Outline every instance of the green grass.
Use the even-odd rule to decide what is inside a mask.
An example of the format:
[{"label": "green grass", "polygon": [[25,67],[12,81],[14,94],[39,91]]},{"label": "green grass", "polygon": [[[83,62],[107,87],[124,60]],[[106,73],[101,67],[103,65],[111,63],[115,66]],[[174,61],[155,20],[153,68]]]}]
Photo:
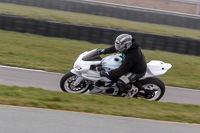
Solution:
[{"label": "green grass", "polygon": [[173,103],[154,102],[150,102],[143,99],[132,99],[118,98],[109,96],[101,95],[96,95],[76,94],[72,94],[60,92],[47,91],[42,89],[29,87],[29,88],[16,87],[16,86],[12,87],[4,86],[0,85],[0,104],[14,105],[23,106],[43,108],[63,110],[72,111],[86,112],[100,114],[113,115],[118,116],[133,117],[160,120],[174,121],[179,122],[196,123],[200,124],[200,115],[196,115],[200,113],[200,106],[196,105],[177,104]]},{"label": "green grass", "polygon": [[178,36],[196,39],[200,39],[200,30],[196,30],[184,28],[175,27],[163,25],[154,24],[131,21],[130,21],[119,19],[106,17],[91,15],[78,13],[66,12],[57,10],[53,10],[41,8],[26,6],[17,5],[11,4],[0,3],[0,13],[5,13],[9,14],[22,16],[24,17],[40,19],[53,20],[68,23],[78,24],[91,25],[99,26],[104,27],[108,27],[120,29],[130,30],[140,32],[150,33],[163,35]]},{"label": "green grass", "polygon": [[[101,44],[94,44],[86,42],[60,38],[53,38],[30,34],[26,34],[6,31],[0,30],[0,64],[3,65],[15,66],[27,68],[40,69],[48,71],[59,72],[64,73],[69,71],[72,69],[74,61],[75,61],[79,54],[85,51],[97,48],[104,48],[109,47],[109,45]],[[170,86],[174,86],[188,88],[200,89],[200,81],[199,83],[200,75],[200,57],[195,56],[191,56],[166,52],[160,51],[155,51],[143,50],[148,63],[151,60],[161,60],[170,63],[174,66],[164,75],[159,77],[163,80],[166,85]]]}]

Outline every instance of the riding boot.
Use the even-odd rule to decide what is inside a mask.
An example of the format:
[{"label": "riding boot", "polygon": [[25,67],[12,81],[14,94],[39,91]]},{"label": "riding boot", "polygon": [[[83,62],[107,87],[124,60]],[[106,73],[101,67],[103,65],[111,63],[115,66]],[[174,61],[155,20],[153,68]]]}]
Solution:
[{"label": "riding boot", "polygon": [[129,99],[133,98],[134,95],[137,94],[138,90],[138,88],[133,85],[132,85],[131,89],[128,89],[125,91],[126,92],[121,95],[125,97],[125,98],[129,98]]}]

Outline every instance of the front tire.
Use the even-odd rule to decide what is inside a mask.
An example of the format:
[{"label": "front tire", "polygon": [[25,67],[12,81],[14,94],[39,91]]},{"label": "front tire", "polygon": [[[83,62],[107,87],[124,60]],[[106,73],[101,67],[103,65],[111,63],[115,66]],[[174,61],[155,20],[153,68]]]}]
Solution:
[{"label": "front tire", "polygon": [[85,81],[82,83],[81,84],[79,87],[75,87],[73,84],[76,80],[76,79],[79,77],[71,72],[69,72],[63,76],[60,81],[60,87],[62,91],[70,93],[82,93],[86,92],[89,88],[89,84],[86,82]]},{"label": "front tire", "polygon": [[138,95],[143,97],[150,101],[156,101],[160,100],[163,96],[165,92],[165,86],[163,82],[158,78],[154,77],[152,78],[148,78],[137,82],[136,85],[139,89]]}]

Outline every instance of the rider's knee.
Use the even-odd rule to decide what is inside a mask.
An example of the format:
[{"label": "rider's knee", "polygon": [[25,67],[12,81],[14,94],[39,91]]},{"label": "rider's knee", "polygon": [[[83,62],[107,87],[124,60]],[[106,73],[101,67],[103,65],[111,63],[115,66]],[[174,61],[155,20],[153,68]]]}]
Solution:
[{"label": "rider's knee", "polygon": [[116,83],[118,88],[122,91],[126,90],[130,90],[132,86],[130,80],[125,76],[123,76],[119,78]]}]

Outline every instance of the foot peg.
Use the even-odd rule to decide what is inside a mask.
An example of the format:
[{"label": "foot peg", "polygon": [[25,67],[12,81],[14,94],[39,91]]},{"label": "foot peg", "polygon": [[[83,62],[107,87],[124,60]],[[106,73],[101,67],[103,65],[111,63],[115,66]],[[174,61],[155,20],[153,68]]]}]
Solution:
[{"label": "foot peg", "polygon": [[126,92],[124,93],[122,93],[122,97],[129,98],[129,99],[133,98],[134,95],[137,94],[138,90],[138,88],[133,85],[132,84],[132,88],[130,90],[126,90]]}]

